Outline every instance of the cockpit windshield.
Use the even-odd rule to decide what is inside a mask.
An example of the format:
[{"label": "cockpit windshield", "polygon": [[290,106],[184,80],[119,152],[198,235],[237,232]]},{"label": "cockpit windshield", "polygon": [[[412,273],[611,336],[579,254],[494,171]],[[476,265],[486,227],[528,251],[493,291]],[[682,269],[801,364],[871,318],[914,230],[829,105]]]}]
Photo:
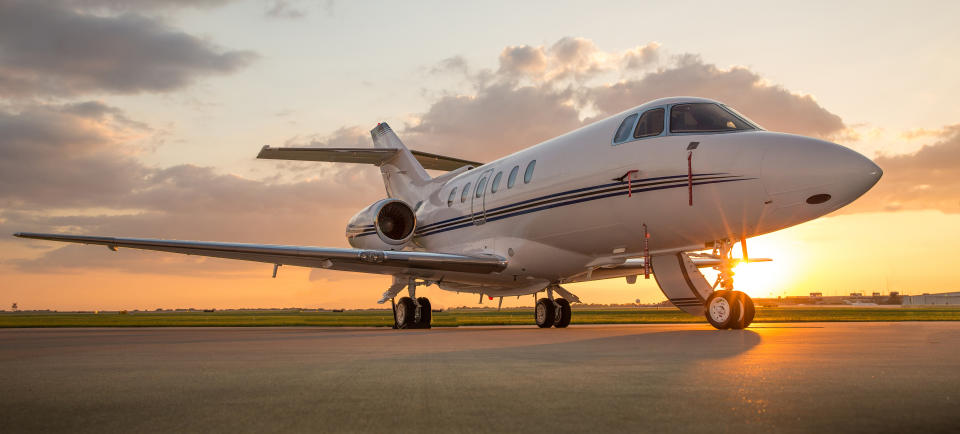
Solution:
[{"label": "cockpit windshield", "polygon": [[717,132],[725,132],[757,129],[754,125],[715,103],[690,103],[674,105],[671,109],[670,120],[670,133]]}]

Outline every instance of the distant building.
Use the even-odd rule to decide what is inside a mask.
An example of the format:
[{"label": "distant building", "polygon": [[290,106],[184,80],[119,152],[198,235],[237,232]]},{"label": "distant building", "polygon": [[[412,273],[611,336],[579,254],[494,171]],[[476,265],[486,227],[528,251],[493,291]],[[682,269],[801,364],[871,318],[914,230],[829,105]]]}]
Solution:
[{"label": "distant building", "polygon": [[903,305],[912,305],[916,306],[923,305],[960,305],[960,292],[951,292],[947,293],[934,294],[924,293],[923,295],[907,296],[908,295],[902,296]]}]

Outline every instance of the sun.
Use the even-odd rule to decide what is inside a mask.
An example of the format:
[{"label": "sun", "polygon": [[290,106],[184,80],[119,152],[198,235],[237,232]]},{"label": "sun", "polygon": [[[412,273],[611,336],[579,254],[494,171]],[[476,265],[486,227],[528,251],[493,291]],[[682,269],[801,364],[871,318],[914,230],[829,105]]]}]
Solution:
[{"label": "sun", "polygon": [[[742,263],[734,267],[734,288],[756,298],[764,298],[781,296],[790,291],[793,282],[796,277],[794,271],[797,265],[789,249],[780,248],[773,242],[765,237],[750,240],[750,256],[757,258],[763,257],[774,259],[769,262]],[[717,275],[717,271],[704,269],[705,276],[709,282],[713,283]],[[735,248],[734,253],[740,253],[739,248]]]},{"label": "sun", "polygon": [[755,298],[777,297],[786,291],[791,280],[791,270],[783,258],[769,262],[743,263],[735,267],[734,285],[735,289],[742,291]]}]

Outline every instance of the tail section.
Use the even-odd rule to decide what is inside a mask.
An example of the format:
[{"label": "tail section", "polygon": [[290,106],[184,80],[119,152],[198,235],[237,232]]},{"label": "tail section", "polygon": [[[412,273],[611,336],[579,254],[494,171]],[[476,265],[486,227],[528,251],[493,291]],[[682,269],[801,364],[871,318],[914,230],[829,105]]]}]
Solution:
[{"label": "tail section", "polygon": [[430,182],[431,178],[420,163],[394,132],[387,123],[379,123],[371,132],[374,148],[387,149],[396,149],[397,153],[388,159],[384,160],[380,167],[388,197],[401,199],[413,206],[418,201],[422,199],[424,187]]}]

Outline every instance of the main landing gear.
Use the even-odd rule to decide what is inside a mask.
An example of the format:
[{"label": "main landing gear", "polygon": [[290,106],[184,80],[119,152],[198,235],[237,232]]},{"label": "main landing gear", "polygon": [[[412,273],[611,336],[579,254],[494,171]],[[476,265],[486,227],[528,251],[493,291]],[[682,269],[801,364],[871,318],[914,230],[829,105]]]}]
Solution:
[{"label": "main landing gear", "polygon": [[[408,286],[409,296],[400,298],[395,304],[392,299],[394,318],[395,322],[393,328],[396,329],[427,329],[431,328],[431,320],[432,314],[430,301],[425,297],[416,297],[415,290],[418,283],[413,279],[409,279]],[[421,286],[425,283],[419,283]]]},{"label": "main landing gear", "polygon": [[431,328],[431,305],[429,300],[425,297],[416,298],[416,303],[412,297],[402,297],[395,305],[394,310],[395,314],[395,323],[394,328],[399,329],[427,329]]},{"label": "main landing gear", "polygon": [[752,298],[748,295],[740,291],[733,290],[733,267],[736,263],[732,258],[731,251],[732,243],[726,239],[719,247],[719,253],[722,262],[718,268],[720,273],[714,287],[721,286],[721,290],[715,290],[707,299],[705,303],[705,315],[709,323],[717,329],[743,329],[750,325],[755,316],[755,307]]},{"label": "main landing gear", "polygon": [[548,328],[552,327],[561,328],[565,328],[570,324],[572,317],[572,312],[569,301],[563,298],[553,298],[553,288],[547,288],[548,297],[539,299],[536,304],[534,312],[537,326],[541,328]]}]

